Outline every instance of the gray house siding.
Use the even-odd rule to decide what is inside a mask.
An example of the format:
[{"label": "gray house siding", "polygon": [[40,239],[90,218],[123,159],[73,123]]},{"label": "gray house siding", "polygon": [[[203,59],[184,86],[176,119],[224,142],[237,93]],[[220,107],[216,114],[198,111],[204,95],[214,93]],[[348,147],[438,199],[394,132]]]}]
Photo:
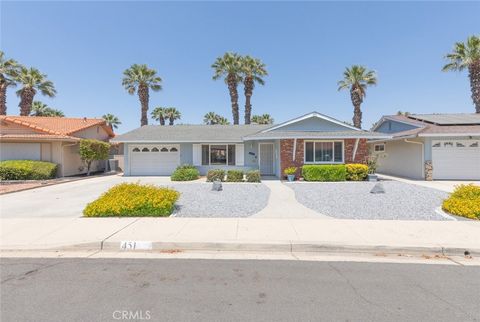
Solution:
[{"label": "gray house siding", "polygon": [[[345,126],[333,123],[329,121],[314,117],[316,118],[309,118],[289,125],[283,126],[277,130],[286,131],[318,131],[320,130],[326,132],[341,131],[345,131]],[[272,129],[272,132],[277,131]]]},{"label": "gray house siding", "polygon": [[374,131],[376,132],[387,133],[387,134],[400,132],[417,128],[416,126],[400,122],[390,120],[386,120]]}]

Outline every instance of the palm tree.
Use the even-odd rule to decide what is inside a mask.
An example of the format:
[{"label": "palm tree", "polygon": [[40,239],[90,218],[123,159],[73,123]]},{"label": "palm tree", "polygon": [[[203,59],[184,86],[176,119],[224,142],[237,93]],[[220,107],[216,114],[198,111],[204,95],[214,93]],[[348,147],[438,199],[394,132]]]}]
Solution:
[{"label": "palm tree", "polygon": [[349,68],[347,67],[344,72],[344,78],[338,82],[338,90],[346,89],[350,89],[350,95],[352,103],[354,107],[354,111],[353,122],[354,126],[360,129],[362,121],[362,113],[360,107],[363,102],[363,100],[366,96],[366,87],[372,85],[376,85],[377,83],[376,73],[372,70],[368,70],[364,67],[359,65],[354,65]]},{"label": "palm tree", "polygon": [[43,117],[63,117],[65,116],[63,112],[57,109],[51,108],[49,106],[42,102],[38,101],[33,101],[30,116]]},{"label": "palm tree", "polygon": [[170,119],[169,120],[169,125],[174,125],[174,121],[180,119],[181,119],[181,113],[174,107],[170,107],[165,110],[166,118]]},{"label": "palm tree", "polygon": [[106,121],[107,125],[111,127],[112,131],[113,129],[117,129],[121,122],[115,115],[111,114],[107,113],[109,114],[104,114],[102,117],[102,119]]},{"label": "palm tree", "polygon": [[6,104],[6,100],[7,88],[12,87],[16,85],[14,78],[18,70],[19,65],[15,60],[11,59],[6,59],[3,51],[0,51],[0,115],[6,115],[7,108]]},{"label": "palm tree", "polygon": [[476,109],[476,113],[480,113],[480,36],[472,36],[468,37],[466,43],[456,42],[453,51],[444,57],[450,62],[444,66],[442,70],[445,71],[463,71],[464,69],[468,69],[472,95],[471,96]]},{"label": "palm tree", "polygon": [[160,125],[165,125],[166,113],[166,107],[157,107],[151,112],[151,116],[154,120],[159,121]]},{"label": "palm tree", "polygon": [[21,84],[22,88],[16,92],[19,97],[20,97],[20,101],[19,105],[20,109],[20,116],[27,116],[30,114],[34,97],[38,90],[43,95],[50,97],[54,97],[56,93],[53,83],[47,79],[47,75],[43,74],[36,68],[31,68],[21,67],[15,77],[15,81]]},{"label": "palm tree", "polygon": [[261,115],[253,115],[252,118],[252,122],[258,124],[273,124],[274,120],[269,114],[265,114]]},{"label": "palm tree", "polygon": [[141,65],[137,64],[133,64],[132,66],[124,71],[124,77],[122,81],[122,84],[129,94],[133,95],[137,91],[141,105],[141,126],[148,125],[148,119],[147,115],[149,107],[149,91],[150,89],[156,92],[161,90],[162,88],[161,84],[162,80],[157,74],[156,70],[148,68],[148,66],[144,64]]},{"label": "palm tree", "polygon": [[238,90],[237,89],[238,85],[242,80],[242,69],[241,56],[235,53],[227,52],[222,57],[218,57],[211,67],[214,69],[214,73],[213,80],[217,80],[223,78],[228,87],[231,100],[231,106],[233,118],[233,122],[235,125],[239,124]]},{"label": "palm tree", "polygon": [[204,121],[203,119],[204,124],[209,125],[228,125],[230,124],[228,120],[224,117],[219,115],[214,112],[209,112],[204,115]]},{"label": "palm tree", "polygon": [[266,65],[259,60],[248,55],[242,58],[242,70],[244,87],[245,99],[245,124],[250,124],[251,120],[251,109],[252,111],[251,99],[255,85],[255,83],[262,85],[265,83],[262,77],[267,76]]}]

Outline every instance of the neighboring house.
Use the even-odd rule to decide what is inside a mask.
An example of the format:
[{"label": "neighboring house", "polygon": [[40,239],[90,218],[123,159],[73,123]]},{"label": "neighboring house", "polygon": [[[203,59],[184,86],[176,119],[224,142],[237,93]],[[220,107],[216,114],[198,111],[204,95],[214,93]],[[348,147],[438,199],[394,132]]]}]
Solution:
[{"label": "neighboring house", "polygon": [[[107,141],[114,137],[114,133],[104,120],[99,119],[77,118],[49,117],[5,116],[0,116],[0,160],[37,160],[53,162],[59,165],[57,176],[69,176],[86,173],[86,167],[80,158],[79,153],[79,142],[81,138]],[[93,171],[105,169],[105,162],[97,162],[92,165]]]},{"label": "neighboring house", "polygon": [[370,142],[371,148],[378,156],[378,172],[416,179],[429,180],[441,179],[462,180],[480,180],[480,114],[432,114],[418,115],[414,114],[409,116],[400,115],[384,116],[373,129],[375,132],[393,135],[392,139]]},{"label": "neighboring house", "polygon": [[170,175],[179,164],[191,164],[197,167],[203,176],[210,169],[259,169],[262,175],[283,176],[283,169],[292,166],[300,167],[305,164],[327,164],[364,163],[367,157],[367,139],[379,139],[388,138],[392,136],[361,130],[319,113],[313,112],[278,125],[184,125],[166,126],[148,125],[116,137],[112,142],[124,143],[124,175]]}]

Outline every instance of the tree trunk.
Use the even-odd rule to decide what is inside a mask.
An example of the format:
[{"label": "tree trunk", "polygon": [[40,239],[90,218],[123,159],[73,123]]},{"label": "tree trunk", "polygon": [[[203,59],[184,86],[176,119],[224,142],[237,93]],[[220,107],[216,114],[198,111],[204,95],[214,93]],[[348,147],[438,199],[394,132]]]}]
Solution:
[{"label": "tree trunk", "polygon": [[165,118],[162,116],[160,116],[159,121],[160,121],[160,125],[163,126],[165,125]]},{"label": "tree trunk", "polygon": [[480,61],[473,63],[469,67],[469,76],[472,95],[471,95],[473,102],[475,106],[476,113],[480,113]]},{"label": "tree trunk", "polygon": [[238,126],[239,122],[239,113],[238,100],[237,81],[236,77],[233,75],[229,75],[227,78],[227,82],[231,99],[231,104],[233,119],[233,124]]},{"label": "tree trunk", "polygon": [[92,161],[88,161],[87,164],[87,176],[90,176],[90,170]]},{"label": "tree trunk", "polygon": [[148,125],[148,116],[147,118],[149,99],[149,91],[147,85],[143,84],[140,84],[138,88],[138,94],[141,105],[141,126]]},{"label": "tree trunk", "polygon": [[354,105],[354,114],[352,119],[354,126],[360,129],[361,129],[362,118],[362,114],[360,106],[363,101],[362,95],[359,89],[355,87],[352,87],[350,92],[352,104]]},{"label": "tree trunk", "polygon": [[0,115],[6,115],[7,108],[6,104],[6,100],[7,84],[3,79],[1,82],[0,80]]},{"label": "tree trunk", "polygon": [[245,124],[250,124],[251,122],[251,110],[252,112],[251,98],[253,94],[253,85],[254,85],[252,77],[246,77],[245,80],[244,86],[245,86],[244,90],[245,94],[245,114],[244,116],[245,120]]},{"label": "tree trunk", "polygon": [[31,109],[34,97],[36,93],[35,89],[29,88],[23,88],[21,94],[21,99],[19,104],[20,110],[20,116],[29,116],[31,112]]},{"label": "tree trunk", "polygon": [[171,117],[169,119],[169,124],[170,126],[174,125],[174,119],[175,118]]}]

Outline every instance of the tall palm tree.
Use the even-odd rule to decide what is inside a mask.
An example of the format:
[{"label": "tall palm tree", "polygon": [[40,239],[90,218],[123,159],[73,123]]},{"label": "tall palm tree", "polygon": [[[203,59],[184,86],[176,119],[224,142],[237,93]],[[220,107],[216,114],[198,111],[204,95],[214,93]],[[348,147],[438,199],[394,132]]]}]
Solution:
[{"label": "tall palm tree", "polygon": [[148,66],[144,64],[140,65],[138,64],[134,64],[123,72],[124,76],[122,84],[129,94],[133,95],[133,94],[137,93],[141,104],[141,126],[148,125],[148,119],[147,115],[149,107],[149,91],[150,89],[155,92],[160,91],[162,88],[161,84],[162,80],[157,74],[156,70],[148,68]]},{"label": "tall palm tree", "polygon": [[464,69],[468,69],[472,95],[471,96],[476,109],[476,113],[480,113],[480,36],[472,36],[468,37],[466,43],[459,42],[455,43],[453,51],[444,57],[450,62],[444,66],[442,70],[445,71],[463,71]]},{"label": "tall palm tree", "polygon": [[242,58],[242,70],[244,87],[245,99],[245,124],[250,124],[251,120],[251,109],[252,111],[251,99],[255,85],[255,83],[262,85],[265,83],[262,77],[269,75],[264,64],[261,60],[247,55]]},{"label": "tall palm tree", "polygon": [[167,118],[166,113],[166,107],[156,107],[151,113],[151,117],[155,120],[159,122],[161,126],[165,125],[165,119]]},{"label": "tall palm tree", "polygon": [[16,85],[14,78],[17,74],[19,65],[15,60],[11,59],[6,59],[3,51],[0,51],[0,115],[6,115],[7,108],[6,103],[6,96],[8,87],[12,87]]},{"label": "tall palm tree", "polygon": [[51,108],[49,106],[42,102],[38,101],[33,101],[30,116],[45,117],[63,117],[65,116],[63,112],[62,111],[57,109]]},{"label": "tall palm tree", "polygon": [[233,118],[233,122],[235,125],[239,124],[238,90],[237,89],[238,85],[242,80],[242,62],[241,56],[235,53],[227,52],[222,57],[218,57],[212,65],[211,67],[214,69],[214,73],[213,80],[217,80],[223,78],[228,87],[231,100],[231,106]]},{"label": "tall palm tree", "polygon": [[204,121],[203,119],[204,124],[209,125],[228,125],[230,124],[228,120],[224,117],[219,115],[214,112],[209,112],[204,115]]},{"label": "tall palm tree", "polygon": [[115,115],[111,114],[107,113],[109,114],[104,114],[102,117],[102,119],[106,121],[107,125],[111,127],[112,131],[113,129],[117,129],[121,122]]},{"label": "tall palm tree", "polygon": [[252,122],[258,124],[273,124],[274,120],[269,114],[265,114],[261,115],[253,115],[252,118]]},{"label": "tall palm tree", "polygon": [[180,119],[181,119],[181,113],[174,107],[170,107],[165,110],[166,116],[169,120],[169,125],[174,125],[174,121]]},{"label": "tall palm tree", "polygon": [[352,103],[354,107],[354,111],[353,122],[354,126],[360,129],[361,128],[362,118],[361,105],[363,102],[363,100],[366,96],[366,90],[367,86],[376,85],[377,83],[377,77],[375,72],[371,70],[367,70],[367,68],[363,66],[358,65],[354,65],[349,68],[347,67],[344,72],[344,78],[338,82],[338,90],[346,89],[350,89],[350,95]]},{"label": "tall palm tree", "polygon": [[20,101],[19,105],[20,109],[20,116],[27,116],[30,114],[34,97],[39,90],[42,95],[50,97],[55,97],[56,91],[53,83],[47,79],[47,75],[43,74],[36,68],[31,68],[21,67],[15,77],[15,81],[21,84],[22,88],[16,92],[19,97],[20,97]]}]

